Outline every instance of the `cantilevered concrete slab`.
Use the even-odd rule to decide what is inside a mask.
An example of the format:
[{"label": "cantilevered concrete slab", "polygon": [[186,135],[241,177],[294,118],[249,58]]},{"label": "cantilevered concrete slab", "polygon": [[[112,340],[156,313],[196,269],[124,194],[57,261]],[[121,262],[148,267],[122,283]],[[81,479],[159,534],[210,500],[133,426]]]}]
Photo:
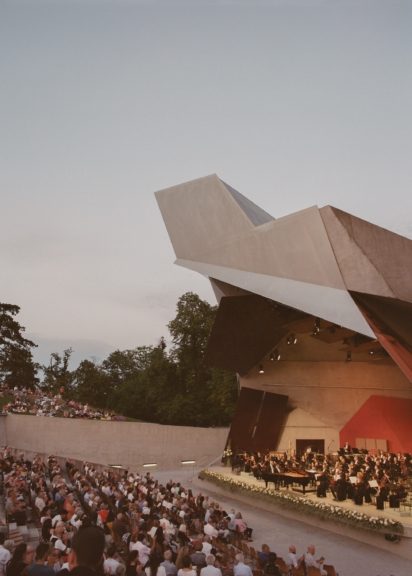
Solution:
[{"label": "cantilevered concrete slab", "polygon": [[[412,398],[412,247],[412,241],[331,206],[306,208],[288,216],[276,219],[216,176],[212,175],[157,192],[156,196],[175,252],[177,264],[198,272],[210,279],[220,302],[218,317],[210,339],[208,357],[212,364],[238,371],[242,385],[288,396],[291,408],[325,423],[325,430],[335,430],[336,436],[325,440],[339,443],[338,432],[372,394]],[[281,350],[277,362],[271,361],[271,347]],[[262,318],[266,303],[279,307]],[[304,424],[299,428],[293,419],[296,434],[304,434]],[[289,442],[291,437],[286,425],[283,440]],[[294,334],[297,345],[290,346],[290,334]],[[239,335],[239,330],[251,331],[252,335]],[[264,377],[256,368],[262,364]]]}]

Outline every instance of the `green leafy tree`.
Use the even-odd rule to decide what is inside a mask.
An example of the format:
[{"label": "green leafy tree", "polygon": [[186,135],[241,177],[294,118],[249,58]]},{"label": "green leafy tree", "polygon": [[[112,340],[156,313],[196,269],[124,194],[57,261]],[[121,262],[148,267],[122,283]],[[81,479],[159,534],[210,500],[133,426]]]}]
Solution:
[{"label": "green leafy tree", "polygon": [[71,389],[73,377],[72,373],[69,369],[69,363],[72,352],[72,348],[68,348],[63,351],[63,356],[55,352],[51,353],[49,364],[41,366],[44,375],[42,383],[42,387],[49,392],[56,393],[62,392],[63,394],[67,394]]},{"label": "green leafy tree", "polygon": [[20,306],[4,303],[0,303],[0,381],[10,386],[34,388],[38,382],[37,375],[38,365],[34,363],[31,350],[36,344],[23,336],[25,328],[20,325],[14,317],[20,312]]},{"label": "green leafy tree", "polygon": [[176,383],[174,393],[169,402],[169,415],[173,423],[208,426],[213,425],[221,425],[229,423],[233,411],[237,390],[236,378],[234,374],[220,370],[216,370],[205,364],[205,355],[210,334],[216,314],[217,308],[202,300],[196,294],[189,292],[179,298],[176,317],[170,322],[168,326],[172,337],[173,345],[171,356],[176,365]]},{"label": "green leafy tree", "polygon": [[153,348],[150,346],[143,346],[135,349],[122,351],[117,350],[110,354],[107,359],[102,362],[102,369],[111,379],[113,387],[116,387],[120,384],[139,372],[147,368],[150,362],[150,354]]},{"label": "green leafy tree", "polygon": [[83,360],[78,367],[72,374],[72,378],[70,396],[74,398],[78,401],[99,408],[111,408],[110,404],[111,392],[111,383],[110,379],[100,366],[90,360]]},{"label": "green leafy tree", "polygon": [[180,297],[177,304],[177,315],[168,325],[174,346],[171,352],[171,357],[177,362],[182,388],[180,393],[189,393],[195,391],[207,378],[209,370],[204,361],[207,344],[216,313],[216,307],[212,307],[208,302],[203,300],[196,294],[189,292]]}]

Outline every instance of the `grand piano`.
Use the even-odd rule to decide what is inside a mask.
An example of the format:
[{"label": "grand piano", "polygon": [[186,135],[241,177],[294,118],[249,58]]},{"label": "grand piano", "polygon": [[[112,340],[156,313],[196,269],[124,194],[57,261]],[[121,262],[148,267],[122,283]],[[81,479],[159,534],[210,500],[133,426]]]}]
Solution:
[{"label": "grand piano", "polygon": [[[291,486],[293,490],[302,492],[304,494],[309,491],[316,491],[315,485],[315,473],[308,471],[300,471],[296,470],[282,473],[260,472],[256,477],[264,480],[267,488],[270,481],[274,484],[275,489],[278,489],[282,486],[288,488]],[[300,485],[301,488],[293,488],[293,485]],[[312,486],[312,489],[307,487]]]}]

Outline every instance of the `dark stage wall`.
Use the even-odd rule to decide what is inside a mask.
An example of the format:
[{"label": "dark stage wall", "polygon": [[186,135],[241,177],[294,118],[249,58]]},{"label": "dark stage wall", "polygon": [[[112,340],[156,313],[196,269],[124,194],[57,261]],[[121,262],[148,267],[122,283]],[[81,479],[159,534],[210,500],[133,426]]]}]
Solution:
[{"label": "dark stage wall", "polygon": [[231,448],[233,452],[241,451],[262,451],[270,449],[276,449],[280,436],[282,426],[285,421],[287,413],[287,406],[288,396],[270,393],[259,390],[247,388],[242,388],[238,400],[235,413],[229,433],[227,445]]}]

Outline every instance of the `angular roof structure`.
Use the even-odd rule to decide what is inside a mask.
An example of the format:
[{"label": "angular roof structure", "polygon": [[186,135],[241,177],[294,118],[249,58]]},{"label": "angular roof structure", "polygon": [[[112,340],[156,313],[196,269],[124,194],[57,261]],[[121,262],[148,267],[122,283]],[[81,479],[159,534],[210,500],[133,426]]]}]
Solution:
[{"label": "angular roof structure", "polygon": [[[236,333],[250,329],[256,333],[256,318],[272,318],[281,332],[283,324],[287,333],[290,323],[309,316],[339,330],[346,330],[371,342],[377,340],[412,383],[412,241],[333,207],[311,207],[279,219],[275,219],[216,176],[211,175],[157,192],[156,197],[176,255],[176,263],[204,275],[210,279],[217,294],[234,298],[247,295],[255,297],[256,312],[255,321],[245,312],[243,325],[234,301],[222,313],[225,320],[219,323],[219,314],[211,341],[216,337],[216,348],[228,318],[237,325]],[[243,374],[277,342],[268,343],[262,333],[260,348],[247,360],[244,353],[251,345],[240,346],[239,359],[233,358],[227,365]]]}]

